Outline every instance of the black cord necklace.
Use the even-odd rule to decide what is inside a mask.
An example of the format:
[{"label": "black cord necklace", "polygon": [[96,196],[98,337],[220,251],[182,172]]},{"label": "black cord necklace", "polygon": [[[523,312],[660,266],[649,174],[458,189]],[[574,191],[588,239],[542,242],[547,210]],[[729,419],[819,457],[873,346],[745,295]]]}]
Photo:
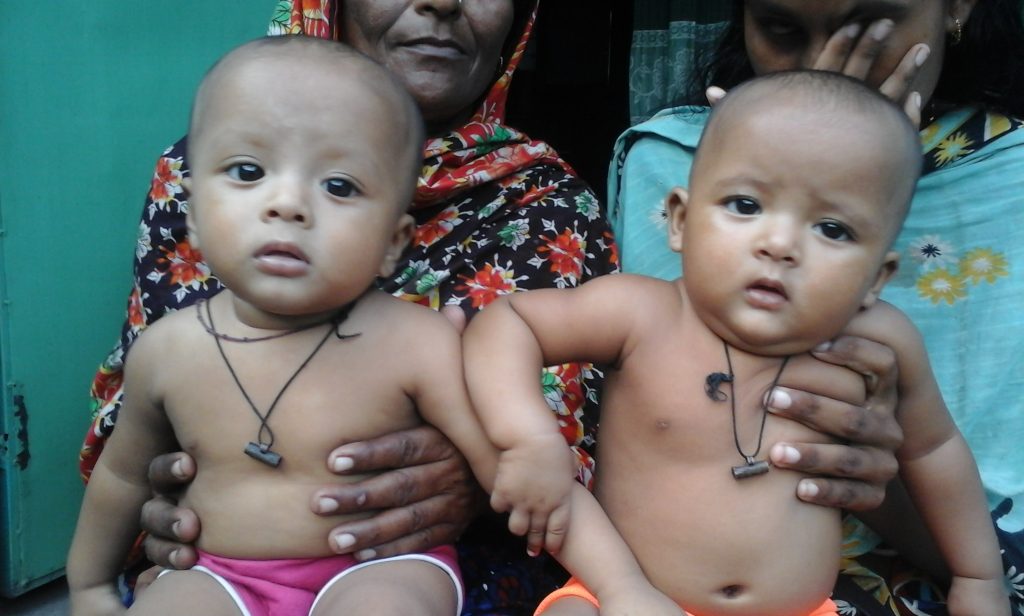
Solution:
[{"label": "black cord necklace", "polygon": [[[343,335],[337,330],[347,317],[355,301],[342,308],[329,319],[299,328],[268,336],[257,338],[233,337],[218,332],[214,325],[210,303],[206,301],[206,320],[202,315],[201,305],[197,305],[197,315],[206,330],[213,337],[220,355],[239,390],[253,412],[260,420],[256,441],[248,442],[243,452],[258,461],[272,467],[279,467],[283,457],[272,449],[275,439],[273,431],[268,425],[269,417],[286,390],[323,347],[333,332],[337,338],[342,340],[355,337],[360,334]],[[261,413],[245,389],[224,350],[221,340],[246,343],[271,340],[326,324],[330,324],[325,333],[312,351],[286,381],[273,400],[266,413]]]},{"label": "black cord necklace", "polygon": [[[733,477],[738,480],[767,473],[769,469],[769,462],[765,460],[755,460],[761,449],[765,426],[768,413],[765,400],[760,401],[762,414],[756,447],[753,453],[748,454],[743,451],[738,434],[735,396],[735,376],[731,362],[731,358],[728,344],[723,340],[723,347],[728,369],[728,373],[715,372],[708,375],[705,381],[705,393],[714,401],[723,401],[728,397],[731,409],[733,438],[736,450],[746,463],[731,468]],[[785,356],[782,361],[777,373],[773,380],[766,399],[770,399],[791,356]],[[729,383],[731,395],[727,396],[719,390],[722,383]]]}]

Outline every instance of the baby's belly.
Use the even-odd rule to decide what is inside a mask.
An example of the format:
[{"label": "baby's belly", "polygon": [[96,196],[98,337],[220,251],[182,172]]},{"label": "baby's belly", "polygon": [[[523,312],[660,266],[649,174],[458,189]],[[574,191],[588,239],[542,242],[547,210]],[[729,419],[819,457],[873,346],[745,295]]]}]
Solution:
[{"label": "baby's belly", "polygon": [[[317,516],[311,508],[313,494],[316,489],[342,480],[336,477],[302,477],[275,469],[268,472],[257,469],[255,477],[248,477],[235,471],[219,474],[215,469],[201,474],[189,488],[182,504],[195,510],[200,519],[201,531],[196,547],[211,553],[236,558],[303,558],[333,555],[328,542],[328,532],[343,521],[370,514]],[[344,481],[353,481],[359,477],[353,477]]]},{"label": "baby's belly", "polygon": [[818,607],[832,591],[837,573],[841,538],[839,511],[798,502],[794,492],[800,474],[773,468],[767,474],[736,481],[731,478],[729,464],[695,465],[691,463],[653,473],[637,474],[628,481],[607,481],[615,490],[599,488],[599,497],[653,584],[692,613],[739,616],[789,616]]}]

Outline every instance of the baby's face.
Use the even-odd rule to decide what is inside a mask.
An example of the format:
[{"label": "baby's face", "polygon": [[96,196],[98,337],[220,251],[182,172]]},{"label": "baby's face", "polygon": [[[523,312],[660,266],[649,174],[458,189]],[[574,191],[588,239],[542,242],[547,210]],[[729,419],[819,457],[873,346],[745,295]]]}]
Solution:
[{"label": "baby's face", "polygon": [[770,354],[785,354],[807,350],[838,333],[862,306],[870,305],[895,267],[895,254],[888,251],[899,213],[898,201],[908,189],[896,176],[905,165],[895,160],[882,128],[847,122],[809,122],[804,112],[779,105],[772,109],[732,115],[733,120],[720,123],[702,146],[691,184],[685,207],[670,201],[671,243],[684,254],[684,279],[688,295],[703,321],[724,339],[738,347]]},{"label": "baby's face", "polygon": [[281,315],[313,315],[330,312],[359,295],[390,264],[408,239],[409,219],[403,214],[409,194],[408,135],[392,115],[397,106],[360,81],[359,68],[352,68],[345,79],[290,60],[266,58],[231,71],[210,88],[188,147],[191,166],[190,226],[202,252],[214,272],[235,294],[258,310]]}]

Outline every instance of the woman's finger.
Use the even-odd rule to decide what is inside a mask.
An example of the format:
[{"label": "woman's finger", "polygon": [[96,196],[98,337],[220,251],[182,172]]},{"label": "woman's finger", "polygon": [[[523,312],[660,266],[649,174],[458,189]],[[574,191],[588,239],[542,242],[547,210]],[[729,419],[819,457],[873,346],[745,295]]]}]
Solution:
[{"label": "woman's finger", "polygon": [[315,491],[312,498],[311,510],[320,515],[348,514],[399,507],[433,497],[446,495],[463,500],[474,498],[479,489],[465,460],[460,457],[453,456],[433,463],[416,465],[385,472],[357,482],[325,486]]},{"label": "woman's finger", "polygon": [[843,72],[853,48],[861,32],[861,25],[857,23],[851,23],[839,29],[829,38],[814,64],[812,68],[818,70],[836,72]]},{"label": "woman's finger", "polygon": [[441,497],[422,501],[406,507],[391,509],[379,512],[372,517],[349,521],[331,531],[328,538],[330,548],[337,553],[350,553],[358,560],[368,560],[413,552],[422,552],[440,545],[455,542],[468,525],[481,509],[478,501],[462,504],[458,510],[453,511],[451,502]]},{"label": "woman's finger", "polygon": [[710,106],[715,106],[719,101],[725,97],[727,91],[722,88],[717,86],[711,86],[706,89],[705,95]]},{"label": "woman's finger", "polygon": [[200,520],[193,510],[179,506],[173,501],[165,497],[157,496],[144,503],[140,515],[140,522],[142,529],[150,535],[168,541],[173,541],[183,543],[192,543],[198,538],[200,531]]},{"label": "woman's finger", "polygon": [[172,495],[179,492],[195,478],[196,468],[193,458],[184,452],[176,452],[157,456],[151,462],[148,469],[148,479],[155,494],[162,495]]},{"label": "woman's finger", "polygon": [[861,80],[866,78],[875,64],[884,46],[884,42],[891,32],[894,26],[894,21],[887,19],[883,19],[870,24],[864,34],[857,41],[853,49],[850,53],[841,71],[845,75]]},{"label": "woman's finger", "polygon": [[767,409],[775,415],[795,420],[819,432],[839,438],[857,445],[878,447],[894,451],[902,442],[902,431],[891,414],[875,412],[870,409],[857,406],[822,396],[778,386],[767,401]]},{"label": "woman's finger", "polygon": [[403,468],[456,457],[456,450],[450,441],[439,431],[431,426],[424,425],[407,430],[387,434],[371,440],[349,443],[338,447],[328,455],[328,468],[337,473],[360,473]]},{"label": "woman's finger", "polygon": [[150,561],[164,568],[179,569],[188,569],[195,565],[198,557],[196,551],[192,546],[176,542],[165,540],[153,535],[148,535],[144,541],[144,550],[147,557]]},{"label": "woman's finger", "polygon": [[925,44],[919,44],[911,47],[889,77],[883,82],[879,88],[880,93],[898,104],[904,103],[911,93],[911,84],[930,54],[930,47]]},{"label": "woman's finger", "polygon": [[817,505],[851,511],[865,511],[877,508],[885,498],[885,485],[872,484],[857,480],[844,480],[817,477],[803,479],[798,483],[797,496],[802,501]]},{"label": "woman's finger", "polygon": [[769,453],[770,459],[775,466],[823,477],[824,482],[834,479],[854,479],[882,486],[892,480],[898,471],[898,465],[893,455],[884,449],[869,447],[856,447],[840,444],[806,443],[795,443],[781,442],[773,445]]}]

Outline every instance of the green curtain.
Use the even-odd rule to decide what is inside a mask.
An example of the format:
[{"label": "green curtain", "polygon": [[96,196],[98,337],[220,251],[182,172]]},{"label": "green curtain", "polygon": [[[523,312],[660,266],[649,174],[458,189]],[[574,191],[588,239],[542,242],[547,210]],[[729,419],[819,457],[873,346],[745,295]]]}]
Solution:
[{"label": "green curtain", "polygon": [[631,124],[642,122],[662,108],[678,103],[685,94],[695,69],[712,50],[730,15],[732,3],[725,0],[634,0],[633,31],[630,55],[629,84],[629,107]]}]

